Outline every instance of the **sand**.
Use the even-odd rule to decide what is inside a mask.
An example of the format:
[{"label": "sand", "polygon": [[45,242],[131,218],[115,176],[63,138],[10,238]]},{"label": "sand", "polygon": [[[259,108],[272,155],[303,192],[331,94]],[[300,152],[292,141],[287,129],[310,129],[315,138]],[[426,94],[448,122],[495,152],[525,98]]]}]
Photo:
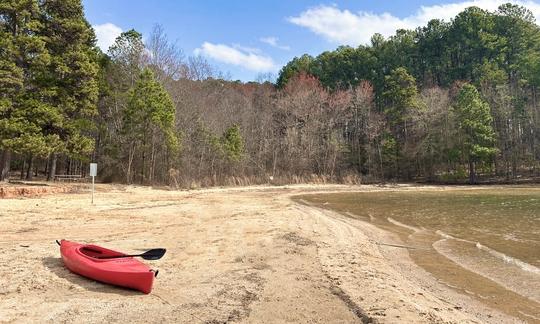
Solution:
[{"label": "sand", "polygon": [[[94,205],[90,204],[89,193],[55,193],[35,198],[0,199],[0,322],[82,322],[86,323],[129,322],[221,323],[226,322],[257,323],[353,323],[360,322],[401,323],[496,323],[517,321],[483,305],[442,285],[410,261],[406,249],[378,244],[398,244],[398,239],[370,225],[333,212],[292,201],[291,196],[309,193],[373,190],[417,190],[413,187],[388,188],[368,186],[310,185],[211,189],[188,191],[170,191],[143,187],[98,185]],[[136,252],[156,247],[167,247],[168,253],[160,261],[145,261],[160,271],[152,293],[148,295],[95,282],[71,273],[64,267],[55,240],[61,238],[97,244],[127,252]]]}]

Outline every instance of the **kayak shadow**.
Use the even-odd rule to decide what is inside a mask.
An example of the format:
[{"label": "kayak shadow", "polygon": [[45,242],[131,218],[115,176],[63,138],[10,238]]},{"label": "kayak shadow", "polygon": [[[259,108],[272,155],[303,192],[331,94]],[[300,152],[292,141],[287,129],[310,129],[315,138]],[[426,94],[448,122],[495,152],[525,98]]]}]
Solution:
[{"label": "kayak shadow", "polygon": [[134,290],[130,290],[125,288],[117,287],[96,281],[73,273],[65,267],[61,258],[50,257],[42,258],[42,264],[53,273],[60,278],[65,279],[71,283],[84,289],[90,291],[103,293],[116,294],[124,296],[136,296],[143,295],[143,293]]}]

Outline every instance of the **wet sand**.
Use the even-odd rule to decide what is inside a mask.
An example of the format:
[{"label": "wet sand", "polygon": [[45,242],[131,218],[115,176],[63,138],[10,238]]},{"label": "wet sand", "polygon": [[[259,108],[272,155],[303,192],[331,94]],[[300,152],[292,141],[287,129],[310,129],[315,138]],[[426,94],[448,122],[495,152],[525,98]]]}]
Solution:
[{"label": "wet sand", "polygon": [[483,303],[525,321],[540,322],[540,277],[536,266],[538,259],[537,223],[539,192],[537,188],[517,187],[508,186],[495,189],[487,187],[476,190],[471,188],[440,191],[401,191],[382,193],[345,193],[299,196],[313,205],[338,211],[352,218],[359,219],[399,236],[399,246],[407,246],[409,255],[415,263],[432,274],[443,284],[463,294],[472,296]]},{"label": "wet sand", "polygon": [[[399,238],[368,223],[327,210],[292,201],[291,196],[312,193],[388,190],[419,190],[415,187],[388,188],[369,186],[314,185],[279,187],[259,187],[181,191],[154,190],[149,188],[99,185],[94,205],[90,205],[89,193],[54,194],[38,198],[0,199],[0,322],[83,322],[87,323],[118,322],[175,322],[210,323],[233,322],[258,323],[344,323],[367,322],[396,323],[494,323],[519,321],[445,286],[411,260],[406,249],[379,244],[399,242]],[[63,266],[55,240],[61,238],[99,244],[126,252],[135,252],[155,247],[166,247],[168,251],[164,258],[150,264],[161,271],[150,296],[95,282],[71,273]]]}]

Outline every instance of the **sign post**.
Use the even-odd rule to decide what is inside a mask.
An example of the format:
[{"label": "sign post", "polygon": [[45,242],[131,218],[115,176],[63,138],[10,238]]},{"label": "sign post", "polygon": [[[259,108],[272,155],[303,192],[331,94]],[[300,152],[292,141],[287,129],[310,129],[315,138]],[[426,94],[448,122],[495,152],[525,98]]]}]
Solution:
[{"label": "sign post", "polygon": [[94,202],[94,188],[95,178],[97,175],[97,163],[90,163],[90,175],[92,178],[92,197],[91,201],[93,205]]}]

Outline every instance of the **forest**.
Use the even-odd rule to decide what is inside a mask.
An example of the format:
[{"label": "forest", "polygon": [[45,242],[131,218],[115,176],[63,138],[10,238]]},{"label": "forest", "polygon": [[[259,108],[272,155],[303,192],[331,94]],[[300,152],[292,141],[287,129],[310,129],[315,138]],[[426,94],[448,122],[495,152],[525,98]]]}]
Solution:
[{"label": "forest", "polygon": [[314,57],[307,54],[293,59],[283,67],[275,80],[270,76],[261,76],[257,82],[232,81],[200,56],[186,56],[178,43],[170,40],[160,24],[146,37],[134,30],[123,32],[105,54],[97,47],[94,32],[87,20],[80,0],[8,0],[0,3],[0,179],[54,179],[57,174],[87,174],[88,162],[98,162],[100,181],[192,188],[206,186],[269,183],[330,182],[355,183],[398,181],[416,181],[442,183],[474,183],[490,181],[514,181],[540,178],[540,29],[530,11],[520,6],[505,3],[492,13],[476,7],[469,7],[450,21],[433,20],[414,30],[399,30],[392,36],[373,35],[371,43],[357,47],[342,46]]}]

